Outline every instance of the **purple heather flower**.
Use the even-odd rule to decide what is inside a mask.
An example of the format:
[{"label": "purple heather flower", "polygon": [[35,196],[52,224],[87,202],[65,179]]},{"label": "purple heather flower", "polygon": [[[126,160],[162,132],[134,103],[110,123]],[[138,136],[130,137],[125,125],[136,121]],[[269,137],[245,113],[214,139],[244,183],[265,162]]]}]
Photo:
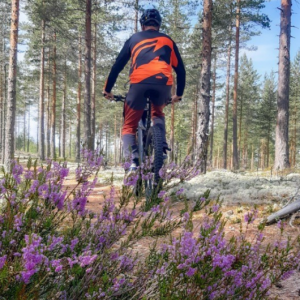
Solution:
[{"label": "purple heather flower", "polygon": [[192,268],[190,267],[186,273],[185,272],[186,276],[191,277],[195,274],[197,269],[196,268]]},{"label": "purple heather flower", "polygon": [[3,255],[5,256],[0,257],[0,271],[2,269],[6,261],[7,255]]},{"label": "purple heather flower", "polygon": [[165,195],[166,193],[167,192],[163,190],[159,192],[158,195],[159,198],[163,198]]},{"label": "purple heather flower", "polygon": [[181,195],[184,191],[184,188],[180,188],[176,193],[177,196]]},{"label": "purple heather flower", "polygon": [[155,206],[150,210],[155,213],[159,213],[160,211],[160,205],[156,205],[158,206]]}]

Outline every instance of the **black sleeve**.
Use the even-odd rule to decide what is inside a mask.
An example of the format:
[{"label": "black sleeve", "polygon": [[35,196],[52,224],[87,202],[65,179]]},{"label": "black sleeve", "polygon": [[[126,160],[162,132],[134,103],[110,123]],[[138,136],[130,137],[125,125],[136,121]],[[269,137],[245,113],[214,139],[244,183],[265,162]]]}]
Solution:
[{"label": "black sleeve", "polygon": [[124,45],[115,62],[111,70],[105,85],[104,90],[107,92],[111,92],[112,89],[116,81],[119,74],[124,68],[129,60],[131,56],[129,44],[129,40],[127,40]]},{"label": "black sleeve", "polygon": [[174,65],[173,67],[176,73],[177,77],[177,96],[182,96],[185,88],[186,78],[186,73],[184,65],[180,54],[176,44],[174,43],[174,51],[178,61],[178,63],[176,67]]}]

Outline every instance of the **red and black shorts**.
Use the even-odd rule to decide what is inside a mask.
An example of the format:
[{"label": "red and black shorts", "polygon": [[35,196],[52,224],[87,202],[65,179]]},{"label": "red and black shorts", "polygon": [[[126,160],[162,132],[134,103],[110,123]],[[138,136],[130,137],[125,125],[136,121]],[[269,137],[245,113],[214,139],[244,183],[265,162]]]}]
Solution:
[{"label": "red and black shorts", "polygon": [[171,97],[171,86],[167,85],[135,84],[131,84],[129,91],[127,95],[124,107],[124,123],[122,131],[122,135],[131,134],[135,136],[138,123],[142,116],[147,102],[147,98],[149,98],[151,102],[151,117],[152,119],[156,117],[160,118],[164,116],[163,110],[167,102]]}]

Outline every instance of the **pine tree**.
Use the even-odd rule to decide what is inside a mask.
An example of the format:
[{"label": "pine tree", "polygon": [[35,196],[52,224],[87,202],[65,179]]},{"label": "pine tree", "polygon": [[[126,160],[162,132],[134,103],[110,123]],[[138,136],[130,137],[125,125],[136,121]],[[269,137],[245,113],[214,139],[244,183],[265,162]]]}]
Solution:
[{"label": "pine tree", "polygon": [[276,111],[277,111],[276,104],[276,89],[275,76],[273,70],[269,75],[265,74],[263,85],[262,96],[261,102],[259,104],[258,115],[259,131],[261,140],[265,141],[266,145],[265,161],[264,162],[265,167],[269,167],[271,162],[271,158],[274,152],[274,137],[273,139],[275,127]]}]

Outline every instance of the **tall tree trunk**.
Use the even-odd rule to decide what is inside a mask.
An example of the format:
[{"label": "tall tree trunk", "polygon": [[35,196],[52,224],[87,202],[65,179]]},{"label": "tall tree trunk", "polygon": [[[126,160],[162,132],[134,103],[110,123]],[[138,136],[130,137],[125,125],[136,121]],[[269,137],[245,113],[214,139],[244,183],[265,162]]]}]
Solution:
[{"label": "tall tree trunk", "polygon": [[215,109],[216,83],[216,55],[215,53],[213,60],[214,60],[213,69],[213,78],[212,103],[212,114],[211,119],[210,138],[210,155],[209,159],[211,167],[212,167],[213,163],[213,151],[214,133],[214,115]]},{"label": "tall tree trunk", "polygon": [[56,118],[56,70],[56,32],[54,32],[54,38],[53,55],[53,59],[52,78],[52,82],[53,86],[52,91],[52,104],[51,123],[51,147],[50,145],[51,153],[51,158],[54,159],[56,158],[56,147],[55,142]]},{"label": "tall tree trunk", "polygon": [[92,0],[86,0],[86,9],[85,30],[86,28],[85,37],[85,83],[84,116],[85,134],[86,144],[85,146],[89,149],[93,149],[93,146],[91,132],[91,12]]},{"label": "tall tree trunk", "polygon": [[40,83],[39,110],[39,144],[38,142],[39,148],[39,156],[41,160],[45,160],[45,138],[44,117],[44,70],[45,62],[44,64],[45,58],[44,60],[45,52],[44,44],[45,42],[45,22],[46,21],[42,20],[42,29],[41,27],[42,33],[41,41],[42,43],[41,52],[40,73]]},{"label": "tall tree trunk", "polygon": [[63,96],[62,103],[61,122],[61,157],[65,158],[66,156],[66,100],[67,94],[66,96],[67,90],[67,67],[67,63],[65,58],[65,64],[64,81]]},{"label": "tall tree trunk", "polygon": [[199,84],[198,111],[197,142],[197,148],[198,156],[203,160],[201,171],[205,173],[206,172],[207,150],[208,138],[209,116],[210,91],[211,61],[211,35],[212,13],[212,0],[204,0],[203,9],[203,16],[202,45],[202,65],[200,77]]},{"label": "tall tree trunk", "polygon": [[79,44],[78,65],[78,75],[77,94],[77,114],[76,133],[76,158],[78,162],[80,159],[80,153],[81,125],[81,81],[82,65],[81,60],[82,62],[81,42],[81,36],[79,36]]},{"label": "tall tree trunk", "polygon": [[17,52],[18,36],[19,14],[19,0],[12,0],[11,5],[12,8],[11,13],[11,22],[10,45],[9,67],[8,84],[7,112],[6,120],[5,141],[6,146],[5,147],[4,164],[7,171],[10,170],[11,165],[11,161],[14,156],[14,136],[15,122],[16,100],[16,88],[17,66]]},{"label": "tall tree trunk", "polygon": [[289,90],[290,68],[290,44],[291,22],[291,0],[281,0],[281,9],[280,32],[279,55],[278,87],[277,94],[277,110],[278,108],[276,130],[275,147],[275,161],[274,166],[275,170],[281,170],[290,167],[289,158],[288,138],[289,118]]},{"label": "tall tree trunk", "polygon": [[135,8],[134,6],[135,12],[135,17],[134,32],[137,33],[138,31],[138,12],[139,0],[135,0]]},{"label": "tall tree trunk", "polygon": [[94,29],[95,33],[94,39],[93,64],[93,79],[92,84],[93,82],[92,89],[92,94],[91,113],[91,144],[94,150],[95,140],[96,120],[96,82],[97,76],[96,72],[97,68],[97,24],[95,21],[95,25]]},{"label": "tall tree trunk", "polygon": [[225,112],[224,129],[224,133],[223,152],[223,168],[227,170],[227,163],[228,135],[228,116],[229,106],[230,86],[230,79],[231,59],[231,25],[230,28],[230,38],[228,47],[227,58],[227,65],[226,84],[226,95]]},{"label": "tall tree trunk", "polygon": [[47,122],[46,141],[46,157],[49,158],[50,158],[50,152],[51,154],[50,147],[51,143],[50,142],[51,124],[51,120],[50,101],[50,88],[51,70],[51,55],[50,50],[49,48],[48,59],[48,65],[47,92]]},{"label": "tall tree trunk", "polygon": [[239,48],[240,26],[240,0],[237,0],[236,21],[236,35],[235,56],[235,71],[234,80],[233,101],[233,118],[232,116],[233,122],[233,167],[236,171],[239,167],[238,151],[237,138],[237,100],[238,82],[238,78],[239,72],[238,74],[239,62]]}]

